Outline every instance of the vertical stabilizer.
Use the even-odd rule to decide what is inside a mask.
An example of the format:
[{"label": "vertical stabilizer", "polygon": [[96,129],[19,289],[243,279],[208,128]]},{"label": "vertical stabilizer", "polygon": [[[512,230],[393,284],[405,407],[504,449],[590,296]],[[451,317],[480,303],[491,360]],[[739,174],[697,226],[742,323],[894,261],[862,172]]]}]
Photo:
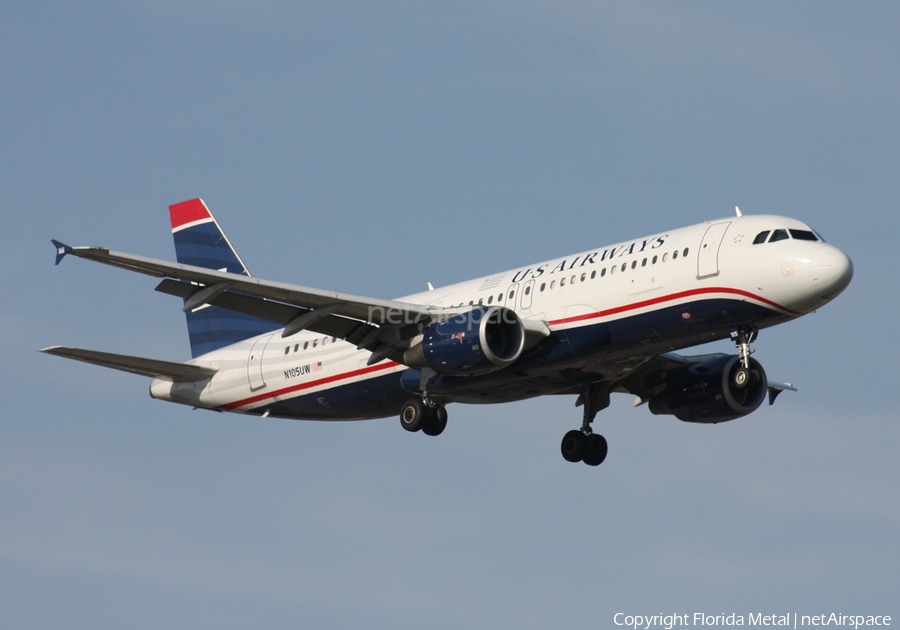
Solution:
[{"label": "vertical stabilizer", "polygon": [[[202,199],[193,199],[169,206],[170,216],[177,259],[179,263],[250,276],[246,267]],[[275,329],[277,325],[269,321],[213,306],[206,305],[186,313],[192,356],[195,357],[248,338],[260,335]]]}]

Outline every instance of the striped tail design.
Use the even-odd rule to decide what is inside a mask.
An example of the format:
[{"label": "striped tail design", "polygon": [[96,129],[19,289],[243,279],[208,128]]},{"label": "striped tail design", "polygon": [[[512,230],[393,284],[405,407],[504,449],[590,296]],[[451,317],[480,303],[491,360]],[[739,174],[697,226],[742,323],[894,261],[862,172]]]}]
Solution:
[{"label": "striped tail design", "polygon": [[[170,216],[177,259],[179,263],[250,276],[247,269],[202,199],[193,199],[169,206]],[[196,357],[229,345],[276,329],[277,325],[266,320],[213,306],[207,305],[186,313],[192,356]]]}]

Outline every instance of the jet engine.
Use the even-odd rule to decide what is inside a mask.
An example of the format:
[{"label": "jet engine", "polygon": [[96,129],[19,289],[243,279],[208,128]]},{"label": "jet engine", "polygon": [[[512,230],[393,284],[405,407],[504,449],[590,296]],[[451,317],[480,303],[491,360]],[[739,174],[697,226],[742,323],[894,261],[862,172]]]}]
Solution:
[{"label": "jet engine", "polygon": [[743,369],[738,356],[723,354],[709,360],[694,364],[670,378],[664,391],[649,400],[649,408],[652,413],[674,415],[684,422],[714,423],[732,420],[746,415],[756,410],[765,398],[768,386],[765,372],[759,362],[749,358],[749,374]]},{"label": "jet engine", "polygon": [[524,347],[525,335],[523,324],[514,311],[500,306],[486,306],[480,305],[469,311],[429,324],[422,332],[422,342],[404,352],[403,362],[412,367],[428,367],[439,374],[454,375],[473,375],[490,373],[506,367],[520,357]]}]

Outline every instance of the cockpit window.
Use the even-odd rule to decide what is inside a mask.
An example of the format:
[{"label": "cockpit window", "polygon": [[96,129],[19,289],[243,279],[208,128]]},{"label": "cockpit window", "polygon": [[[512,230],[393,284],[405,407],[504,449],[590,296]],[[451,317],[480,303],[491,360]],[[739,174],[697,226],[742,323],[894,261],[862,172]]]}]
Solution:
[{"label": "cockpit window", "polygon": [[790,232],[792,238],[797,240],[814,241],[819,241],[818,237],[811,231],[807,230],[803,230],[791,229]]},{"label": "cockpit window", "polygon": [[759,233],[755,238],[753,242],[754,245],[769,242],[769,243],[791,239],[818,242],[823,240],[817,234],[810,230],[792,229],[777,229],[772,231],[768,230]]}]

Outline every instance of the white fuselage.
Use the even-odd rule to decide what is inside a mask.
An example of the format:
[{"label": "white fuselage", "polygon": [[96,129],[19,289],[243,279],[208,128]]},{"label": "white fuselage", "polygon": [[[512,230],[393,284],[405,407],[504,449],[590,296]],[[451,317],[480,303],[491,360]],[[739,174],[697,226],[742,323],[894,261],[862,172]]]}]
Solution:
[{"label": "white fuselage", "polygon": [[[552,378],[538,379],[569,369],[597,369],[608,375],[630,370],[651,355],[725,337],[741,317],[752,317],[754,326],[764,328],[808,313],[835,297],[848,284],[853,267],[842,251],[819,240],[803,222],[779,216],[738,216],[677,229],[499,273],[400,298],[404,302],[457,312],[478,304],[506,306],[524,320],[545,322],[554,338],[572,346],[570,354],[549,352],[517,369],[517,363],[486,379],[496,393],[484,402],[498,402],[558,391],[561,385]],[[156,378],[150,388],[154,397],[206,408],[304,418],[348,419],[393,415],[401,395],[400,374],[410,368],[389,359],[367,366],[371,354],[341,340],[304,331],[285,338],[277,330],[198,357],[189,363],[219,370],[213,378],[200,383],[178,383]],[[579,330],[604,326],[609,339],[592,347],[576,347]],[[475,401],[478,380],[473,380],[457,396],[448,388],[445,400]],[[336,388],[348,388],[360,403],[343,408],[334,395]],[[785,230],[785,239],[753,244],[763,231]],[[515,387],[528,376],[534,385]]]}]

